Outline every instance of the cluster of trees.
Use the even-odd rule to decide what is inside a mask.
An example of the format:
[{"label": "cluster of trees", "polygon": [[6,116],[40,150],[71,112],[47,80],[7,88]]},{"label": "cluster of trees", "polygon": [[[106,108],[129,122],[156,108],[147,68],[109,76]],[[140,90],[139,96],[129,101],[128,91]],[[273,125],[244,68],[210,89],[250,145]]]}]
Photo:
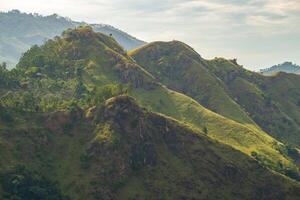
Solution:
[{"label": "cluster of trees", "polygon": [[2,62],[4,63],[0,64],[0,68],[1,72],[2,70],[6,70],[7,68],[7,63],[6,62]]},{"label": "cluster of trees", "polygon": [[0,104],[0,121],[8,122],[8,123],[13,121],[13,118],[9,112]]},{"label": "cluster of trees", "polygon": [[0,175],[0,181],[3,191],[4,189],[6,199],[23,200],[39,200],[43,199],[48,200],[69,200],[69,197],[64,196],[58,188],[57,184],[37,173],[32,172],[23,166],[18,166],[13,169],[5,173]]},{"label": "cluster of trees", "polygon": [[10,92],[6,93],[5,95],[1,97],[0,101],[0,105],[3,107],[12,109],[16,111],[36,111],[36,112],[40,110],[39,103],[40,102],[40,98],[33,94],[32,92],[27,92],[27,91],[22,93]]},{"label": "cluster of trees", "polygon": [[13,72],[11,72],[7,69],[7,65],[4,61],[4,63],[0,64],[0,88],[11,87],[9,86],[16,85],[17,80],[16,82],[14,75],[13,77]]},{"label": "cluster of trees", "polygon": [[35,77],[37,73],[39,73],[48,77],[56,79],[70,79],[75,78],[81,76],[83,71],[81,67],[86,65],[83,60],[73,55],[79,49],[75,49],[74,44],[63,48],[59,48],[60,44],[56,44],[63,42],[58,38],[57,41],[49,40],[46,45],[41,47],[36,45],[32,46],[30,50],[26,52],[17,65],[17,69],[26,73],[27,76]]},{"label": "cluster of trees", "polygon": [[[82,108],[86,108],[90,106],[98,105],[102,104],[106,100],[115,96],[127,93],[127,87],[121,84],[108,84],[101,87],[97,87],[89,88],[81,81],[69,82],[63,82],[60,84],[68,84],[70,85],[58,87],[55,83],[52,88],[51,81],[42,80],[46,83],[39,83],[39,81],[35,81],[36,86],[27,86],[30,87],[38,87],[33,90],[28,89],[24,89],[21,91],[9,91],[4,94],[0,97],[0,108],[5,108],[19,112],[45,112],[52,111],[56,109],[60,109],[67,108],[75,104]],[[61,92],[68,94],[74,94],[71,96],[65,96],[61,95]],[[3,118],[7,118],[7,115],[2,111]]]},{"label": "cluster of trees", "polygon": [[89,100],[89,104],[92,105],[98,105],[102,103],[106,100],[112,97],[119,95],[126,94],[129,86],[127,87],[121,84],[109,84],[102,87],[95,87],[91,90]]}]

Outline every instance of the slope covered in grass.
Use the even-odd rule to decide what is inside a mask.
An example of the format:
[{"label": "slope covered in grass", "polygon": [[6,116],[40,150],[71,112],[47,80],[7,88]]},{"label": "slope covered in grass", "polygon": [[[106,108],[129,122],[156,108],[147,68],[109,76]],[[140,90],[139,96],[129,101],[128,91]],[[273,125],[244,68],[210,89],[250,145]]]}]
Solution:
[{"label": "slope covered in grass", "polygon": [[300,117],[300,109],[299,105],[300,99],[300,89],[299,85],[300,81],[300,76],[292,74],[280,73],[274,76],[266,77],[256,73],[245,70],[240,66],[224,59],[213,59],[215,60],[208,61],[209,69],[223,81],[232,97],[236,99],[238,104],[242,106],[247,111],[251,117],[257,124],[274,137],[284,142],[295,145],[299,147],[300,131],[300,125],[299,121]]},{"label": "slope covered in grass", "polygon": [[[178,199],[273,199],[294,199],[299,196],[300,188],[299,184],[263,167],[257,162],[244,154],[227,146],[210,139],[203,132],[194,130],[175,120],[149,111],[138,106],[134,99],[127,96],[119,96],[108,100],[101,106],[90,108],[85,111],[78,108],[47,113],[37,113],[25,112],[17,118],[14,125],[3,123],[0,134],[0,159],[0,197],[15,198],[23,198],[29,194],[23,193],[24,189],[31,189],[32,199],[43,199],[51,197],[58,200],[65,199]],[[23,184],[28,180],[37,180],[34,185]],[[11,190],[3,184],[11,185],[15,189]]]},{"label": "slope covered in grass", "polygon": [[236,149],[258,160],[262,165],[295,179],[299,179],[299,171],[286,152],[286,147],[262,131],[253,123],[240,123],[217,114],[206,109],[188,96],[170,90],[155,79],[152,75],[139,65],[129,56],[124,51],[113,38],[102,34],[93,32],[90,27],[82,27],[78,29],[66,31],[62,36],[49,41],[45,45],[32,47],[22,58],[16,69],[11,72],[18,78],[18,83],[15,88],[1,98],[1,103],[4,108],[9,108],[21,112],[51,112],[76,106],[85,109],[101,104],[108,98],[120,94],[129,94],[135,97],[139,103],[150,110],[164,114],[186,123],[194,129],[203,130],[211,137]]},{"label": "slope covered in grass", "polygon": [[190,47],[180,42],[174,41],[170,42],[157,42],[149,44],[143,47],[132,51],[130,55],[142,66],[154,75],[156,79],[174,90],[181,92],[191,97],[210,109],[226,117],[245,124],[257,124],[272,136],[284,142],[293,144],[299,146],[300,128],[299,130],[300,108],[300,90],[299,86],[300,80],[299,76],[291,74],[280,73],[274,76],[269,77],[265,77],[259,74],[244,69],[236,63],[236,60],[226,60],[221,58],[217,58],[212,60],[206,60],[202,58]]},{"label": "slope covered in grass", "polygon": [[131,51],[130,54],[137,62],[153,75],[161,82],[171,89],[181,92],[191,97],[206,107],[224,116],[239,122],[253,124],[255,124],[246,113],[238,104],[233,101],[227,93],[226,89],[214,74],[207,70],[205,60],[190,47],[185,44],[178,41],[173,41],[171,42],[155,42],[138,49]]}]

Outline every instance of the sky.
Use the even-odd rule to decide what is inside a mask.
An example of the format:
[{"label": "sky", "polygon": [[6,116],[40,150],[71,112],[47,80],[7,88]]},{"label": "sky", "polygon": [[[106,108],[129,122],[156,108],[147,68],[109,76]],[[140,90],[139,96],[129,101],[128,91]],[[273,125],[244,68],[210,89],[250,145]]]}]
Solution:
[{"label": "sky", "polygon": [[14,9],[18,9],[23,12],[32,13],[38,13],[44,15],[49,15],[55,13],[79,21],[83,21],[91,23],[103,23],[112,25],[138,38],[148,42],[178,40],[182,41],[193,47],[202,57],[209,59],[216,57],[234,58],[238,58],[238,63],[249,69],[256,70],[284,62],[289,61],[300,64],[300,0],[25,0],[0,0],[0,11],[6,11]]}]

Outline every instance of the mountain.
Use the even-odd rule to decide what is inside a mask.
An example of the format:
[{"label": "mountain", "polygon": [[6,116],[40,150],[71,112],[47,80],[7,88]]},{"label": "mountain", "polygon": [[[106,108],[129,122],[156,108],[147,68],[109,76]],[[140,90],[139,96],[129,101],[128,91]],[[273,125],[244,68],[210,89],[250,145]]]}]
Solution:
[{"label": "mountain", "polygon": [[300,106],[300,77],[293,74],[280,73],[275,76],[269,77],[265,77],[260,74],[246,70],[237,64],[236,60],[229,60],[218,58],[211,60],[205,60],[190,47],[180,42],[173,41],[171,42],[157,42],[146,45],[129,53],[136,61],[156,78],[168,87],[185,94],[193,98],[206,107],[222,115],[246,125],[257,125],[272,136],[283,142],[300,147]]},{"label": "mountain", "polygon": [[[210,139],[202,133],[191,129],[172,119],[146,110],[138,106],[132,98],[125,96],[118,96],[106,101],[103,106],[93,108],[87,111],[78,110],[50,113],[45,115],[28,113],[24,113],[14,127],[8,126],[6,130],[2,128],[1,159],[1,166],[18,166],[3,173],[2,184],[4,196],[35,199],[43,199],[51,196],[55,199],[176,199],[184,198],[189,199],[296,199],[300,194],[300,185],[289,180],[260,166],[257,162],[243,154],[225,145],[220,144]],[[35,178],[39,177],[38,181],[31,183]],[[45,182],[50,184],[38,184]],[[29,195],[26,191],[32,191]]]},{"label": "mountain", "polygon": [[279,72],[283,72],[296,74],[300,74],[300,66],[297,65],[292,63],[293,62],[285,62],[283,63],[278,65],[272,66],[272,67],[260,70],[260,73],[264,75],[273,75]]},{"label": "mountain", "polygon": [[[239,115],[245,115],[245,120],[237,120],[233,117],[228,118],[207,109],[192,98],[169,88],[145,67],[140,65],[135,56],[128,55],[113,37],[94,32],[91,27],[85,26],[69,30],[40,46],[34,46],[23,55],[15,69],[10,71],[0,66],[0,170],[0,194],[6,198],[16,198],[42,199],[46,196],[50,196],[54,199],[239,199],[295,199],[300,193],[298,160],[300,154],[297,148],[292,148],[271,137],[244,113],[241,106],[232,103]],[[221,78],[215,73],[211,73],[211,80],[222,84]],[[222,92],[228,92],[227,86],[223,84]]]},{"label": "mountain", "polygon": [[[298,174],[298,170],[294,163],[282,150],[288,148],[272,138],[255,124],[247,123],[241,123],[224,117],[208,110],[188,96],[173,91],[163,85],[153,77],[153,75],[140,66],[110,37],[93,32],[90,27],[83,27],[81,28],[67,31],[63,33],[62,37],[51,40],[41,47],[33,46],[21,59],[15,71],[25,73],[25,77],[32,77],[31,82],[25,79],[26,87],[30,88],[30,95],[37,96],[30,102],[35,102],[43,108],[52,107],[56,108],[61,105],[67,105],[72,103],[72,97],[81,97],[79,102],[83,107],[91,106],[96,102],[119,93],[125,90],[129,94],[137,99],[141,105],[152,111],[159,112],[183,122],[189,123],[193,127],[201,130],[207,128],[209,136],[221,142],[229,145],[251,156],[258,154],[255,158],[270,168],[284,174],[290,174],[291,169],[293,173]],[[17,99],[18,93],[7,97]],[[25,100],[20,99],[17,105]],[[92,94],[100,94],[100,98]],[[22,90],[22,93],[27,91]],[[43,79],[37,82],[41,78]]]},{"label": "mountain", "polygon": [[255,124],[251,118],[247,114],[230,96],[226,90],[226,88],[216,75],[215,75],[208,70],[206,62],[201,56],[190,47],[183,43],[178,41],[174,41],[170,42],[155,42],[132,51],[130,54],[136,61],[148,71],[155,76],[156,79],[170,88],[187,95],[198,101],[198,102],[211,110],[241,123]]},{"label": "mountain", "polygon": [[[10,67],[13,67],[18,61],[22,53],[26,52],[32,45],[40,45],[47,40],[52,38],[58,35],[65,30],[69,28],[74,28],[83,25],[88,24],[84,22],[76,22],[71,20],[67,18],[62,17],[55,14],[47,16],[43,16],[36,14],[30,14],[22,13],[18,10],[14,10],[9,12],[0,12],[0,26],[4,27],[0,33],[0,61],[8,63]],[[133,49],[137,47],[141,46],[146,43],[133,37],[128,34],[109,25],[101,24],[91,24],[91,25],[95,31],[104,33],[109,35],[111,34],[121,45],[121,46],[127,50]]]},{"label": "mountain", "polygon": [[[300,99],[300,90],[299,86],[300,80],[299,76],[294,74],[287,74],[282,72],[273,77],[266,77],[261,75],[244,69],[240,66],[234,63],[220,59],[216,59],[211,62],[211,66],[215,66],[215,73],[222,79],[233,97],[249,114],[254,121],[268,133],[279,140],[292,145],[299,147],[300,120],[300,109],[299,105]],[[225,69],[228,70],[226,75],[224,76]]]}]

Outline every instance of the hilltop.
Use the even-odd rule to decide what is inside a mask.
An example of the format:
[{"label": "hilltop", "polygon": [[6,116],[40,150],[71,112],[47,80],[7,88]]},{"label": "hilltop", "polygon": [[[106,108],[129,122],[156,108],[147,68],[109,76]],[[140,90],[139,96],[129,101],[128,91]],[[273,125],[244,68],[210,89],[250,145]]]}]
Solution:
[{"label": "hilltop", "polygon": [[207,68],[207,61],[204,59],[195,51],[190,47],[183,43],[178,41],[173,41],[169,42],[155,42],[134,50],[129,53],[136,61],[148,71],[155,76],[157,80],[161,82],[170,88],[187,95],[198,101],[202,105],[224,116],[239,122],[251,124],[255,124],[247,114],[230,96],[226,90],[226,88],[216,75],[210,72]]},{"label": "hilltop", "polygon": [[[43,16],[38,14],[31,14],[23,13],[17,10],[15,10],[8,12],[0,12],[0,26],[4,27],[0,33],[0,62],[7,62],[10,67],[13,67],[18,61],[22,54],[26,52],[31,46],[36,45],[41,45],[47,40],[59,35],[65,30],[69,28],[74,28],[83,25],[88,25],[88,23],[82,22],[77,22],[72,20],[68,18],[62,17],[56,14],[51,15],[47,16]],[[122,47],[128,50],[141,46],[146,43],[112,26],[104,24],[93,24],[89,25],[96,31],[110,35],[110,34],[120,43]]]},{"label": "hilltop", "polygon": [[273,66],[269,68],[263,69],[260,70],[260,73],[264,75],[269,75],[267,76],[273,75],[279,72],[291,73],[296,74],[300,74],[300,66],[292,63],[293,62],[284,62],[284,63]]},{"label": "hilltop", "polygon": [[135,50],[131,51],[130,55],[142,66],[154,75],[156,79],[176,91],[181,92],[193,98],[206,107],[222,115],[244,124],[258,126],[271,135],[281,141],[299,146],[300,118],[299,100],[300,89],[299,85],[300,79],[297,75],[281,73],[272,77],[266,77],[254,72],[248,71],[241,66],[234,60],[228,60],[221,58],[216,58],[212,60],[205,60],[190,47],[180,42],[173,41],[171,42],[159,42],[151,43]]}]

